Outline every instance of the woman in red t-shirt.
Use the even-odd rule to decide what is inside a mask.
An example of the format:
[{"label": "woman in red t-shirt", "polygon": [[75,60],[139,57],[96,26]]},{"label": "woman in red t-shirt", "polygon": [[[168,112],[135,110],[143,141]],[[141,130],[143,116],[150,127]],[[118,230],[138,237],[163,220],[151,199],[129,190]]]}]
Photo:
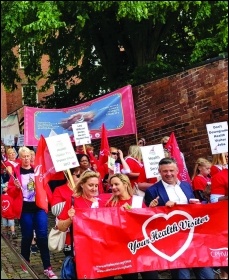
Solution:
[{"label": "woman in red t-shirt", "polygon": [[[107,201],[106,206],[107,207],[120,207],[124,209],[132,209],[133,189],[129,179],[127,175],[123,174],[115,174],[110,177],[110,184],[112,188],[112,194],[111,198]],[[142,279],[159,279],[157,271],[143,271],[145,272],[140,272]],[[124,279],[138,279],[138,273],[133,273],[129,274],[123,274],[122,277]],[[142,208],[146,208],[147,207],[143,201],[142,199]]]},{"label": "woman in red t-shirt", "polygon": [[195,196],[202,202],[209,202],[210,200],[210,194],[211,178],[210,174],[211,166],[211,162],[204,158],[198,158],[195,165],[194,170],[194,172],[192,178],[192,185],[194,192]]},{"label": "woman in red t-shirt", "polygon": [[[98,195],[99,178],[100,174],[96,172],[90,170],[86,170],[81,174],[77,183],[73,188],[73,195],[69,196],[63,208],[63,209],[58,217],[58,221],[57,226],[59,230],[63,231],[67,231],[72,224],[72,220],[75,214],[77,208],[93,208],[104,207],[106,202],[111,194],[104,194]],[[67,234],[66,243],[70,248],[71,244],[70,234]],[[72,196],[74,197],[74,206],[71,205]]]}]

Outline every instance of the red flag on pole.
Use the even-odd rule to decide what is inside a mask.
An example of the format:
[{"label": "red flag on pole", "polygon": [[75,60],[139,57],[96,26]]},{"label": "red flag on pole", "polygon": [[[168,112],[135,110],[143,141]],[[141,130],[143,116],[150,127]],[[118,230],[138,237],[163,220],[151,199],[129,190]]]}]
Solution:
[{"label": "red flag on pole", "polygon": [[48,184],[53,174],[56,174],[55,169],[48,149],[47,144],[42,134],[39,140],[37,149],[35,157],[34,170],[35,176],[36,196],[35,194],[36,205],[41,208],[48,212],[48,202],[51,202],[52,197],[52,193],[50,188]]},{"label": "red flag on pole", "polygon": [[178,176],[179,180],[186,181],[190,183],[191,185],[191,180],[188,173],[184,159],[184,157],[180,150],[175,137],[174,132],[172,132],[168,141],[165,146],[165,147],[169,152],[172,158],[174,158],[176,161],[178,166],[179,172]]},{"label": "red flag on pole", "polygon": [[107,135],[107,131],[105,127],[104,123],[102,124],[101,139],[101,144],[99,156],[99,164],[100,166],[108,161],[108,157],[110,149],[109,146]]}]

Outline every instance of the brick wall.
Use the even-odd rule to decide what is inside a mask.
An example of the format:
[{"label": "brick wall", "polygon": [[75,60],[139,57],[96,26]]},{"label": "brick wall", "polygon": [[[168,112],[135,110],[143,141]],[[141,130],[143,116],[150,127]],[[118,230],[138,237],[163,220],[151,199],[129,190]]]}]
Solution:
[{"label": "brick wall", "polygon": [[[206,129],[206,124],[210,123],[228,121],[228,59],[222,59],[213,62],[147,83],[133,88],[133,94],[134,98],[136,119],[138,131],[138,138],[143,137],[146,139],[148,145],[158,144],[163,136],[168,135],[174,132],[180,148],[184,154],[189,172],[191,177],[195,160],[200,156],[211,159],[211,152]],[[109,138],[109,142],[110,146],[116,146],[122,149],[125,156],[129,146],[136,143],[136,134],[123,137],[117,137]],[[7,115],[22,106],[21,93],[20,84],[19,87],[14,93],[7,94]],[[97,153],[100,146],[100,140],[93,140],[93,145]],[[43,59],[44,71],[47,71],[47,61],[45,56]],[[51,88],[50,91],[45,93],[39,93],[39,100],[51,92]],[[43,81],[38,83],[38,90],[43,82]]]},{"label": "brick wall", "polygon": [[[147,145],[159,144],[162,137],[168,135],[168,136],[174,131],[180,150],[184,153],[186,162],[191,177],[195,161],[199,157],[203,157],[211,159],[211,151],[206,128],[206,124],[217,122],[228,121],[228,59],[222,59],[170,76],[138,86],[133,88],[133,92],[136,118],[138,133],[138,138],[143,137],[147,140]],[[129,145],[136,143],[136,135],[131,135],[124,137],[117,137],[109,138],[109,144],[121,148],[126,155]],[[97,150],[100,145],[100,141],[95,141],[93,144]]]}]

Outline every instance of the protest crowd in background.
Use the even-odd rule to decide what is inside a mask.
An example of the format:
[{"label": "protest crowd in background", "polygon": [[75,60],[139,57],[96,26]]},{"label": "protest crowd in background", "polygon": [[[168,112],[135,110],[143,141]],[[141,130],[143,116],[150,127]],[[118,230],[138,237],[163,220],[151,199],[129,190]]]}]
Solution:
[{"label": "protest crowd in background", "polygon": [[[4,207],[3,203],[4,195],[9,195],[11,200],[11,214],[8,225],[2,214],[4,230],[8,226],[12,236],[16,234],[12,220],[19,219],[22,234],[21,253],[29,263],[29,258],[33,238],[35,237],[37,248],[40,252],[44,268],[44,274],[50,279],[57,279],[56,273],[52,269],[49,258],[47,235],[42,235],[42,224],[47,223],[47,212],[51,210],[56,219],[56,226],[63,230],[68,232],[64,249],[66,257],[72,249],[69,234],[75,211],[71,212],[71,195],[76,196],[75,208],[118,206],[123,207],[124,202],[120,203],[120,199],[125,202],[125,207],[131,207],[133,194],[140,192],[143,197],[147,189],[146,206],[143,199],[143,207],[159,207],[163,205],[172,206],[178,204],[188,204],[190,198],[198,199],[198,203],[207,204],[228,199],[228,154],[224,153],[221,160],[210,162],[206,157],[195,159],[194,173],[189,175],[185,162],[185,156],[180,150],[174,134],[162,137],[161,148],[164,153],[164,158],[173,158],[166,164],[177,165],[179,171],[174,182],[178,194],[172,192],[163,179],[172,176],[173,169],[167,171],[167,175],[161,174],[147,179],[147,172],[142,153],[143,149],[151,145],[143,138],[129,147],[129,151],[122,151],[122,147],[110,147],[108,141],[105,127],[103,126],[100,151],[96,155],[92,144],[76,146],[73,141],[72,144],[79,166],[70,169],[69,174],[67,170],[47,173],[52,163],[45,137],[40,138],[38,146],[35,150],[31,147],[7,147],[1,142],[1,173],[2,207]],[[227,267],[210,267],[212,274],[208,274],[209,279],[214,279],[214,274],[227,278]],[[165,199],[156,194],[156,187],[165,188],[168,195],[166,201],[161,201]],[[47,175],[40,184],[37,174],[39,167],[43,168],[42,172]],[[191,279],[188,273],[181,276],[177,272],[176,279]],[[148,274],[151,279],[158,279],[157,270]],[[13,200],[19,201],[20,209],[13,208]],[[155,194],[149,202],[149,194],[152,188]],[[126,192],[125,186],[131,189],[131,193]],[[206,279],[200,272],[199,279]],[[130,279],[127,274],[122,278]],[[31,219],[36,219],[37,223],[33,223]],[[150,279],[145,277],[143,272],[142,279]],[[175,201],[172,205],[168,201]],[[185,203],[179,203],[179,199]],[[34,152],[29,153],[30,149]]]}]

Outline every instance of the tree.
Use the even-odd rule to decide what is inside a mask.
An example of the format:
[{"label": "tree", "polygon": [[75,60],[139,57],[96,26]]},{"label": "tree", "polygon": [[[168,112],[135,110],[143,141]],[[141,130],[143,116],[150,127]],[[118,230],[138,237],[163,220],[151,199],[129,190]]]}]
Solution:
[{"label": "tree", "polygon": [[[20,81],[18,74],[18,59],[12,49],[18,46],[34,46],[34,55],[28,55],[24,70],[29,84],[36,84],[37,80],[44,77],[48,80],[41,90],[45,92],[53,83],[63,88],[68,84],[68,89],[55,93],[49,97],[43,105],[47,107],[67,107],[87,100],[129,84],[133,86],[147,82],[159,76],[216,56],[227,51],[228,31],[228,1],[222,1],[1,1],[1,24],[2,40],[1,49],[2,83],[9,92],[16,88],[16,81]],[[43,55],[48,55],[50,66],[48,73],[42,72],[41,59]],[[82,82],[75,83],[76,78]]]}]

